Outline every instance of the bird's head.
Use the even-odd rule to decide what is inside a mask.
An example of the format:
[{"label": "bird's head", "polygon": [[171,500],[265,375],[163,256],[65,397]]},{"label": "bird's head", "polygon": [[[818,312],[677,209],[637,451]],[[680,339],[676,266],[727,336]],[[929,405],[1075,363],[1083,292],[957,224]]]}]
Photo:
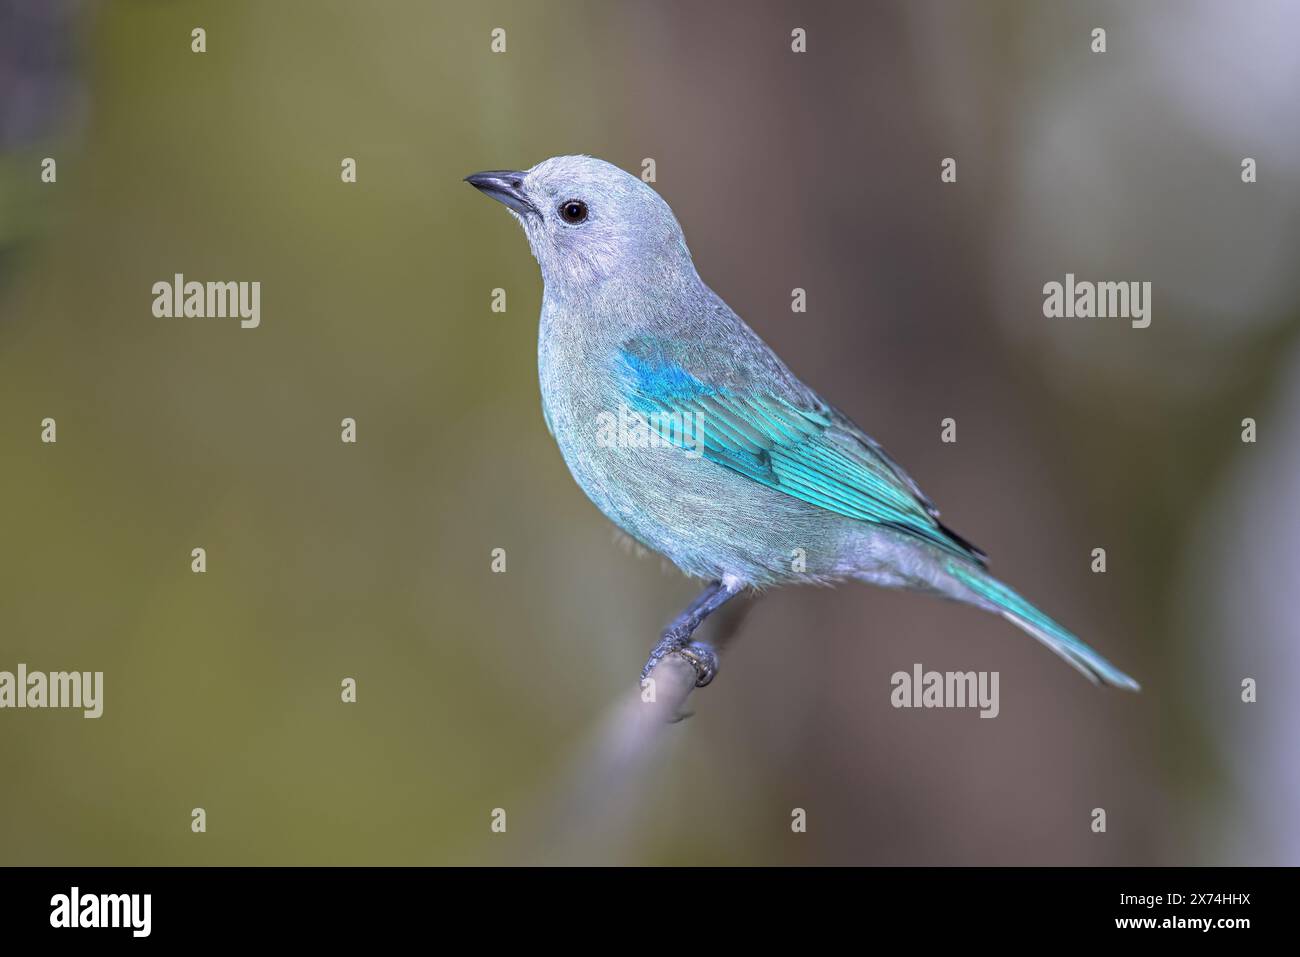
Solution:
[{"label": "bird's head", "polygon": [[549,158],[526,171],[489,171],[469,175],[465,181],[504,204],[522,224],[546,283],[557,291],[580,295],[609,280],[663,282],[695,275],[681,230],[668,204],[644,182],[611,164],[585,155]]}]

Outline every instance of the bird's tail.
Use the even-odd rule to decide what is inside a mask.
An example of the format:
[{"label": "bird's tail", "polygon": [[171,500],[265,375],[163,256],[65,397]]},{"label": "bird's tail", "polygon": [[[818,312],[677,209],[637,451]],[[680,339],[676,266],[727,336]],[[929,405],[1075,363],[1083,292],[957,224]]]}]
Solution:
[{"label": "bird's tail", "polygon": [[946,564],[949,574],[1005,618],[1044,644],[1095,683],[1101,683],[1138,692],[1141,688],[1136,681],[1116,668],[1099,654],[1008,587],[981,570],[967,564],[951,561]]}]

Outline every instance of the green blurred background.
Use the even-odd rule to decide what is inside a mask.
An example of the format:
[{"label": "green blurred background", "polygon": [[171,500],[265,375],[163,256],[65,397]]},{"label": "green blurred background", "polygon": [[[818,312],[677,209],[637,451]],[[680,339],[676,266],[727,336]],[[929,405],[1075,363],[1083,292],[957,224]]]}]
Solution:
[{"label": "green blurred background", "polygon": [[[1300,65],[1294,45],[1300,10],[1291,3],[679,3],[2,2],[0,21],[0,669],[104,671],[104,717],[56,711],[0,711],[0,864],[941,863],[1300,863],[1294,583],[1300,575],[1300,275]],[[998,571],[1144,683],[1140,697],[1099,691],[1002,621],[938,601],[861,587],[775,592],[757,601],[712,685],[644,766],[602,778],[579,771],[660,630],[697,588],[658,560],[626,551],[570,479],[540,417],[535,356],[541,281],[516,224],[460,178],[582,151],[637,172],[650,156],[705,278],[802,375],[891,449]],[[912,667],[1001,671],[1001,716],[891,709],[889,675]],[[1044,319],[1041,287],[1064,276],[1154,283],[1152,327]],[[151,316],[153,282],[186,278],[262,282],[261,325]],[[1259,703],[1240,702],[1242,677],[1260,680]],[[58,184],[39,183],[42,157],[57,158]],[[1259,183],[1240,182],[1241,157],[1258,159]],[[808,810],[808,834],[790,833],[791,808]],[[808,313],[790,313],[791,288],[808,289]],[[1244,416],[1259,420],[1258,444],[1239,441]],[[958,419],[958,443],[938,441],[943,417]],[[940,183],[939,161],[957,158],[958,183]],[[1092,548],[1108,549],[1108,573],[1089,572]],[[38,441],[44,417],[58,420],[58,444]],[[358,444],[339,442],[343,417],[357,419]],[[340,703],[342,678],[358,680],[358,703]],[[340,182],[341,158],[357,159],[358,183]],[[491,549],[507,549],[508,573],[490,573]],[[1094,26],[1108,29],[1107,53],[1088,50]],[[808,53],[790,52],[792,28],[807,29]],[[1092,808],[1107,809],[1108,833],[1091,833]],[[494,807],[507,809],[508,833],[488,829]],[[195,546],[207,548],[208,572],[190,573]],[[206,28],[207,53],[190,52],[192,28]],[[207,810],[207,833],[190,832],[193,807]],[[494,27],[508,31],[505,54],[488,48]],[[507,312],[489,310],[493,288],[507,289]]]}]

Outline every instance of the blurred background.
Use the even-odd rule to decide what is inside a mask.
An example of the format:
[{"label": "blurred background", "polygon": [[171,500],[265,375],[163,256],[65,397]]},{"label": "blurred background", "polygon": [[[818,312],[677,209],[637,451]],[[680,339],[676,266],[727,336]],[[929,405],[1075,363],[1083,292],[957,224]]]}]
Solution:
[{"label": "blurred background", "polygon": [[[8,864],[1300,864],[1296,584],[1300,577],[1300,115],[1300,6],[1278,2],[1027,3],[122,2],[0,1],[0,669],[104,671],[104,717],[34,710],[0,712],[0,862]],[[953,604],[860,586],[771,592],[754,603],[711,685],[640,767],[593,778],[581,768],[660,630],[700,586],[624,547],[570,478],[541,419],[535,363],[541,280],[517,224],[460,178],[581,151],[639,173],[646,157],[685,230],[701,274],[798,372],[890,449],[999,573],[1143,683],[1140,696],[1099,690],[1005,622]],[[889,676],[913,666],[1001,672],[1001,714],[892,709]],[[1042,284],[1077,277],[1153,283],[1152,326],[1043,318]],[[186,278],[262,282],[261,324],[152,317],[152,283]],[[343,417],[356,418],[357,444],[339,442]],[[40,443],[43,418],[57,419],[57,445]],[[942,158],[957,159],[957,183],[940,183]],[[1242,444],[1242,418],[1258,420],[1258,443]],[[357,704],[340,703],[343,678],[357,679]],[[1258,703],[1240,701],[1244,677],[1259,681]],[[807,289],[808,312],[791,313],[792,288]],[[357,183],[340,182],[342,158],[356,158]],[[952,416],[959,441],[942,444],[939,421]],[[1107,52],[1090,52],[1092,28],[1107,29]],[[39,181],[45,156],[57,159],[57,183]],[[1245,156],[1258,161],[1258,183],[1240,181]],[[791,53],[792,29],[807,30],[807,54]],[[807,810],[807,834],[790,832],[794,807]],[[202,546],[209,570],[192,574],[190,549]],[[492,549],[506,549],[507,573],[490,572]],[[190,52],[193,28],[206,29],[207,53]],[[1090,572],[1095,547],[1107,549],[1107,573]],[[194,807],[206,809],[207,833],[190,832]],[[496,807],[508,811],[507,833],[489,831]]]}]

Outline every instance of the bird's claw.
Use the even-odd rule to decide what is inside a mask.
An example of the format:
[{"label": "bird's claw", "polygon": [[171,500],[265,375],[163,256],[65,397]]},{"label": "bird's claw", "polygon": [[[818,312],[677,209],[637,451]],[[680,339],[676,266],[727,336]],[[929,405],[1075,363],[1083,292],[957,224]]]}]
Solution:
[{"label": "bird's claw", "polygon": [[702,642],[685,642],[666,635],[653,649],[641,672],[643,682],[666,656],[674,653],[679,654],[694,668],[696,675],[695,687],[706,687],[715,677],[718,670],[718,658],[716,652],[708,645]]},{"label": "bird's claw", "polygon": [[683,656],[693,667],[696,673],[696,687],[704,687],[711,683],[718,671],[718,658],[716,652],[707,644],[700,642],[692,642],[677,650],[679,654]]}]

